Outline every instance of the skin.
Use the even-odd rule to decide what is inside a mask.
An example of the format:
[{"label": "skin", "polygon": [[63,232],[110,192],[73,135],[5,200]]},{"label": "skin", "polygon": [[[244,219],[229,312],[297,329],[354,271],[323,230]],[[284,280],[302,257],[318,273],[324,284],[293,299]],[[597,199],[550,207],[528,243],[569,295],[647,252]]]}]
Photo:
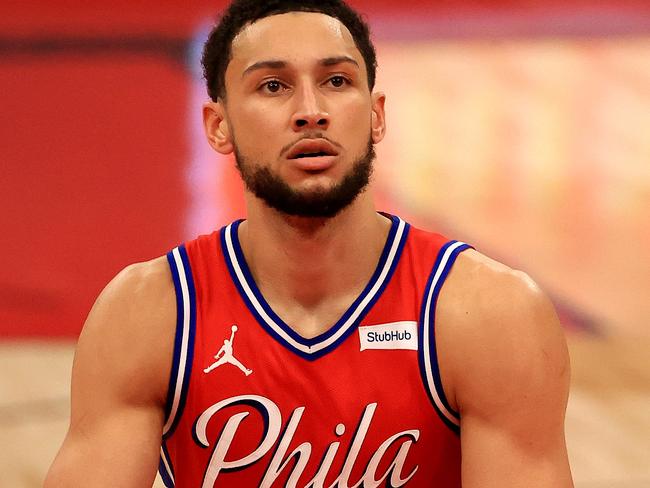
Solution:
[{"label": "skin", "polygon": [[[540,289],[526,275],[495,262],[472,250],[461,254],[442,290],[437,309],[437,337],[443,388],[453,407],[461,413],[462,475],[464,488],[517,487],[572,487],[564,437],[564,414],[568,394],[569,366],[566,345],[553,307]],[[233,42],[232,59],[226,71],[226,99],[205,104],[203,113],[206,136],[213,149],[225,155],[235,148],[250,161],[276,171],[295,191],[314,192],[327,189],[340,180],[364,151],[369,135],[378,144],[385,134],[384,94],[368,90],[365,64],[347,29],[334,19],[317,13],[291,13],[264,18],[243,29]],[[175,297],[165,257],[127,267],[101,293],[87,320],[79,342],[73,370],[72,411],[70,430],[47,478],[45,486],[138,487],[151,486],[157,465],[175,322]],[[240,226],[241,245],[257,284],[275,311],[303,337],[314,337],[330,327],[362,290],[375,268],[389,229],[389,221],[376,213],[369,190],[331,220],[290,217],[277,212],[247,191],[248,220]],[[325,136],[336,144],[340,154],[326,168],[313,172],[286,158],[286,149],[303,137]],[[322,63],[331,58],[347,59],[334,64]]]}]

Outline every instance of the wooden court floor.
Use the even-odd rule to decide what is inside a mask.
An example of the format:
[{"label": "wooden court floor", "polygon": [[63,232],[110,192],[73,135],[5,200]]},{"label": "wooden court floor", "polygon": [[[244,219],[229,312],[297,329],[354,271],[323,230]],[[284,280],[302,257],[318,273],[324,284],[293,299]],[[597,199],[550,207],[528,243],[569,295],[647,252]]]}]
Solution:
[{"label": "wooden court floor", "polygon": [[[650,488],[650,339],[607,339],[575,334],[568,337],[572,363],[572,386],[566,422],[568,448],[576,488]],[[68,342],[0,342],[0,488],[33,488],[41,486],[47,469],[66,432],[69,407],[69,379],[75,344]],[[154,486],[163,486],[158,480]]]}]

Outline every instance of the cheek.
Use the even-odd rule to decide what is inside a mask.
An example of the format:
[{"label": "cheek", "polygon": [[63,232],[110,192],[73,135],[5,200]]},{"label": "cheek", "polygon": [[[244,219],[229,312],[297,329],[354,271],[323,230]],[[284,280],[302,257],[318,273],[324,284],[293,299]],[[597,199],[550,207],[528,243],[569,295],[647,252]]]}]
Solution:
[{"label": "cheek", "polygon": [[276,112],[268,108],[258,106],[251,104],[242,104],[238,111],[236,119],[236,123],[244,132],[262,135],[266,134],[274,125],[274,117],[276,116]]},{"label": "cheek", "polygon": [[369,104],[364,101],[355,101],[357,102],[343,105],[339,108],[339,115],[345,135],[349,140],[358,141],[354,146],[359,147],[365,150],[370,133],[371,127],[371,108]]},{"label": "cheek", "polygon": [[371,104],[369,99],[361,93],[357,92],[336,104],[338,113],[343,116],[351,123],[364,127],[370,125]]},{"label": "cheek", "polygon": [[231,123],[233,126],[237,147],[240,152],[246,155],[256,157],[273,153],[274,141],[278,140],[279,136],[286,124],[284,121],[282,110],[277,107],[271,107],[242,103],[238,108],[237,113],[231,117]]}]

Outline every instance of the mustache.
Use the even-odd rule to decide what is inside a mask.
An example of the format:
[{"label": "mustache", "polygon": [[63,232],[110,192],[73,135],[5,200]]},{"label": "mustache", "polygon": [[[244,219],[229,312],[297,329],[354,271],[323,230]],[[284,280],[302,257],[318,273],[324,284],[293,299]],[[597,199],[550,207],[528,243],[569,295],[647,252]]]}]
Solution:
[{"label": "mustache", "polygon": [[281,150],[280,154],[281,156],[287,153],[294,145],[303,140],[308,139],[310,140],[315,139],[322,139],[327,141],[339,149],[343,149],[342,145],[330,138],[319,132],[315,132],[311,133],[306,133],[299,138],[284,146]]}]

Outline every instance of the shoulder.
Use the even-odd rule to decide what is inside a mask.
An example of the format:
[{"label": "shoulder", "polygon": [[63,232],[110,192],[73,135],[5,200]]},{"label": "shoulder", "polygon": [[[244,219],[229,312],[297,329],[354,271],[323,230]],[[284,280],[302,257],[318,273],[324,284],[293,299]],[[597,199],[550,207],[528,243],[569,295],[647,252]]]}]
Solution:
[{"label": "shoulder", "polygon": [[564,390],[568,380],[568,356],[563,333],[553,306],[548,297],[526,273],[512,269],[473,250],[467,250],[459,256],[441,294],[437,316],[437,338],[447,373],[447,382],[453,391],[452,396],[460,411],[476,404],[483,408],[492,403],[496,406],[502,403],[511,404],[515,397],[546,387],[549,381]]},{"label": "shoulder", "polygon": [[170,270],[165,255],[150,261],[129,265],[118,273],[108,284],[100,294],[92,308],[81,336],[97,333],[110,337],[114,336],[126,338],[153,332],[161,332],[161,323],[166,323],[175,310],[175,292]]},{"label": "shoulder", "polygon": [[156,296],[158,292],[163,292],[167,289],[173,292],[173,285],[166,256],[161,256],[149,261],[136,263],[127,266],[118,273],[109,283],[100,295],[100,299],[113,298],[119,298],[125,295],[131,296],[136,295],[145,300],[149,299],[152,295]]},{"label": "shoulder", "polygon": [[98,297],[90,312],[80,336],[75,359],[75,367],[80,375],[92,377],[98,374],[108,381],[112,381],[127,395],[150,395],[150,400],[164,402],[171,363],[176,320],[175,290],[166,257],[162,256],[153,260],[127,266],[112,279]]},{"label": "shoulder", "polygon": [[512,314],[548,312],[552,309],[551,303],[546,295],[536,283],[525,272],[511,268],[472,249],[468,249],[459,256],[449,279],[449,284],[447,293],[457,307],[454,311],[458,312],[462,309],[465,317],[471,314],[480,314],[484,320],[493,320],[507,326],[502,320]]}]

